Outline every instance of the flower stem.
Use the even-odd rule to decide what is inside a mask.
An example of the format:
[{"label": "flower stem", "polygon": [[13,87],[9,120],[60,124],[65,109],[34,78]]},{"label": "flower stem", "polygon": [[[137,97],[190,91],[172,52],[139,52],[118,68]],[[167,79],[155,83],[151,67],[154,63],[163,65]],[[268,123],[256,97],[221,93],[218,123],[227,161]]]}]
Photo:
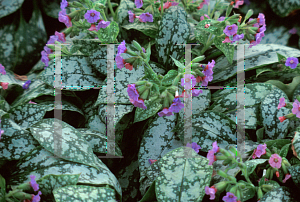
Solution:
[{"label": "flower stem", "polygon": [[[160,80],[157,78],[157,75],[153,70],[149,64],[146,60],[147,59],[143,59],[144,63],[148,66],[144,66],[145,70],[146,73],[147,71],[150,75],[150,78],[157,84],[160,86],[161,84]],[[155,76],[156,74],[156,78]]]},{"label": "flower stem", "polygon": [[216,9],[216,8],[220,2],[220,0],[217,0],[217,1],[211,14],[213,15],[209,17],[211,18],[212,19],[214,13]]},{"label": "flower stem", "polygon": [[161,16],[163,16],[163,9],[164,11],[163,6],[163,2],[164,4],[163,0],[159,0],[161,1]]},{"label": "flower stem", "polygon": [[211,44],[212,44],[213,40],[210,41],[211,37],[212,37],[212,33],[210,33],[210,35],[207,41],[207,42],[203,48],[200,53],[200,55],[203,55],[204,53]]},{"label": "flower stem", "polygon": [[101,16],[103,17],[104,21],[108,21],[107,20],[105,13],[103,9],[101,9],[100,12]]},{"label": "flower stem", "polygon": [[115,14],[112,8],[112,6],[110,0],[107,1],[108,5],[108,6],[110,10],[110,11],[112,14],[114,20],[115,22]]}]

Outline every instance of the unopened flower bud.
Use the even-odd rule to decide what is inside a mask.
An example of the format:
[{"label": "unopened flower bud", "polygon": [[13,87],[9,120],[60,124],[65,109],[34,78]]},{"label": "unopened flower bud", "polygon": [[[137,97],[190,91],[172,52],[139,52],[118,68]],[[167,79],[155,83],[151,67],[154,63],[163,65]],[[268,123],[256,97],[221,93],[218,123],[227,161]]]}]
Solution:
[{"label": "unopened flower bud", "polygon": [[222,177],[227,178],[228,176],[226,173],[221,170],[217,170],[217,174],[221,176]]},{"label": "unopened flower bud", "polygon": [[229,174],[227,178],[231,181],[236,182],[236,178],[230,175]]},{"label": "unopened flower bud", "polygon": [[[132,64],[136,61],[137,57],[132,57],[124,59],[125,63],[129,63]],[[127,51],[128,51],[128,50],[127,49]],[[127,53],[127,52],[126,51],[126,53]]]},{"label": "unopened flower bud", "polygon": [[257,33],[257,32],[249,28],[251,27],[248,27],[247,29],[247,31],[248,33],[253,34],[253,35]]},{"label": "unopened flower bud", "polygon": [[226,166],[230,164],[232,161],[232,159],[231,158],[227,158],[227,159],[223,161],[222,165]]},{"label": "unopened flower bud", "polygon": [[288,119],[294,118],[296,115],[292,113],[291,113],[284,116]]},{"label": "unopened flower bud", "polygon": [[132,42],[135,47],[140,51],[143,52],[142,48],[139,43],[134,40]]},{"label": "unopened flower bud", "polygon": [[24,200],[25,199],[31,199],[32,197],[32,195],[24,192],[19,191],[21,192],[17,192],[13,193],[12,197],[14,197],[18,199]]},{"label": "unopened flower bud", "polygon": [[132,56],[138,56],[138,54],[133,51],[132,51],[128,49],[127,49],[126,53]]},{"label": "unopened flower bud", "polygon": [[250,20],[252,21],[247,22],[247,25],[253,25],[258,22],[257,21],[256,19],[255,19]]},{"label": "unopened flower bud", "polygon": [[278,171],[275,172],[277,178],[279,178],[280,175]]},{"label": "unopened flower bud", "polygon": [[72,19],[77,16],[80,12],[80,10],[76,10],[67,15],[71,18]]},{"label": "unopened flower bud", "polygon": [[236,194],[237,186],[233,186],[230,190],[229,192],[232,192],[230,193]]},{"label": "unopened flower bud", "polygon": [[173,94],[172,94],[168,92],[167,94],[170,106],[173,102],[174,98]]},{"label": "unopened flower bud", "polygon": [[265,192],[271,191],[273,187],[274,186],[269,184],[265,184],[261,186],[262,190]]},{"label": "unopened flower bud", "polygon": [[258,186],[257,194],[257,198],[260,199],[263,197],[263,193],[261,188],[259,187]]},{"label": "unopened flower bud", "polygon": [[149,92],[150,92],[149,88],[145,88],[147,89],[140,95],[140,98],[144,100],[148,100]]},{"label": "unopened flower bud", "polygon": [[220,152],[226,156],[231,157],[233,156],[229,153],[229,152],[225,150],[220,148]]},{"label": "unopened flower bud", "polygon": [[192,63],[196,63],[201,61],[205,59],[205,56],[203,55],[201,56],[199,56],[193,59],[192,62]]},{"label": "unopened flower bud", "polygon": [[142,85],[146,84],[147,81],[137,81],[135,84],[135,86],[136,88]]},{"label": "unopened flower bud", "polygon": [[245,17],[245,20],[249,19],[253,14],[253,10],[251,9],[249,9]]},{"label": "unopened flower bud", "polygon": [[96,7],[101,8],[99,9],[104,9],[105,7],[105,5],[101,3],[96,3],[96,5],[95,3]]},{"label": "unopened flower bud", "polygon": [[193,71],[198,75],[196,76],[204,77],[205,75],[199,70],[197,69]]},{"label": "unopened flower bud", "polygon": [[139,87],[138,86],[137,90],[140,96],[147,88],[146,85],[143,85]]},{"label": "unopened flower bud", "polygon": [[216,159],[219,160],[225,160],[229,157],[222,155],[216,155]]},{"label": "unopened flower bud", "polygon": [[214,185],[214,186],[220,193],[224,191],[226,188],[228,184],[228,182],[226,181],[222,181]]},{"label": "unopened flower bud", "polygon": [[283,164],[287,167],[291,166],[291,165],[285,157],[282,157],[282,164]]}]

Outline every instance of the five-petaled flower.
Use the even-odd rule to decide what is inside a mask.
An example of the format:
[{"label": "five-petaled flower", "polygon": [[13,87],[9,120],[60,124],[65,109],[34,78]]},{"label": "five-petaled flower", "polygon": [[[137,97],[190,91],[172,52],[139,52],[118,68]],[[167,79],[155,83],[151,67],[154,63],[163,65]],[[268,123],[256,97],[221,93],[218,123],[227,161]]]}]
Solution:
[{"label": "five-petaled flower", "polygon": [[227,191],[226,196],[225,196],[221,199],[225,202],[236,202],[237,198],[233,193],[229,192],[228,193]]},{"label": "five-petaled flower", "polygon": [[153,22],[153,18],[152,13],[151,15],[148,11],[147,13],[143,13],[139,16],[136,17],[138,18],[140,22]]},{"label": "five-petaled flower", "polygon": [[280,101],[278,106],[278,110],[279,109],[286,106],[285,99],[286,98],[282,97],[278,100]]},{"label": "five-petaled flower", "polygon": [[109,26],[110,25],[110,21],[108,21],[100,20],[100,21],[97,26],[97,28],[96,26],[97,31],[101,28],[105,28]]},{"label": "five-petaled flower", "polygon": [[234,25],[230,25],[226,26],[226,27],[223,31],[227,36],[231,36],[237,33],[238,27],[236,24],[232,24]]},{"label": "five-petaled flower", "polygon": [[184,88],[185,86],[185,89],[190,89],[195,86],[197,82],[195,77],[193,76],[195,75],[189,74],[185,74],[183,79],[182,77],[181,80],[181,84]]},{"label": "five-petaled flower", "polygon": [[292,57],[288,57],[285,63],[285,66],[289,66],[291,69],[295,69],[297,67],[298,63],[299,63],[298,58]]},{"label": "five-petaled flower", "polygon": [[210,189],[207,185],[205,188],[205,193],[208,195],[210,195],[210,198],[208,199],[213,200],[215,199],[215,195],[217,191],[217,190],[213,185]]},{"label": "five-petaled flower", "polygon": [[198,150],[202,148],[198,145],[197,144],[196,142],[193,142],[190,144],[191,143],[187,143],[186,147],[189,147],[195,150],[197,154],[199,152],[200,151]]},{"label": "five-petaled flower", "polygon": [[279,169],[281,166],[282,158],[277,154],[272,154],[269,160],[269,164],[272,166],[270,167],[277,168]]},{"label": "five-petaled flower", "polygon": [[22,88],[24,89],[28,89],[31,82],[31,80],[28,80],[23,84]]},{"label": "five-petaled flower", "polygon": [[258,158],[262,157],[260,156],[266,154],[266,150],[267,146],[266,144],[262,145],[263,144],[259,144],[255,150],[254,149],[253,159]]},{"label": "five-petaled flower", "polygon": [[297,118],[300,118],[300,103],[296,98],[293,104],[293,106],[292,113],[296,115]]},{"label": "five-petaled flower", "polygon": [[141,0],[135,0],[136,9],[137,8],[141,8],[143,5],[143,1]]},{"label": "five-petaled flower", "polygon": [[0,65],[0,73],[4,75],[6,75],[5,67],[1,64]]},{"label": "five-petaled flower", "polygon": [[92,23],[96,23],[100,18],[100,12],[99,12],[95,10],[91,9],[92,10],[89,10],[85,13],[84,18],[88,21],[86,22]]},{"label": "five-petaled flower", "polygon": [[169,111],[171,112],[178,113],[183,107],[184,109],[184,104],[182,103],[181,102],[179,98],[180,97],[175,97],[173,101],[173,102],[169,108]]},{"label": "five-petaled flower", "polygon": [[174,115],[172,111],[171,113],[169,110],[169,108],[163,108],[163,110],[159,112],[158,111],[158,115],[161,117],[164,116],[169,116]]},{"label": "five-petaled flower", "polygon": [[7,82],[0,82],[0,86],[2,86],[3,90],[6,90],[8,87],[9,83]]}]

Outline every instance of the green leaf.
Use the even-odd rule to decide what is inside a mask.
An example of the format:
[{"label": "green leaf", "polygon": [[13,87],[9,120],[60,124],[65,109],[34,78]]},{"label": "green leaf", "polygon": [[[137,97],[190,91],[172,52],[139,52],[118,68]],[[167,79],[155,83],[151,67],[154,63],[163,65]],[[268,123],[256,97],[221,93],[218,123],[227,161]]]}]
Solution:
[{"label": "green leaf", "polygon": [[300,2],[296,0],[297,1],[293,0],[269,0],[268,2],[270,6],[274,13],[281,17],[285,17],[289,15],[291,12],[300,8]]},{"label": "green leaf", "polygon": [[290,149],[291,144],[286,144],[285,147],[284,145],[280,151],[279,155],[282,157],[286,157],[288,153],[288,152]]},{"label": "green leaf", "polygon": [[134,29],[139,31],[143,33],[147,36],[152,37],[150,38],[155,38],[158,31],[158,28],[156,24],[152,23],[148,23],[134,22],[135,23],[131,23],[126,25],[121,26],[127,30]]},{"label": "green leaf", "polygon": [[22,85],[27,81],[22,81],[15,78],[15,76],[13,72],[9,70],[6,70],[6,75],[4,75],[0,74],[0,78],[1,82],[6,82],[10,84],[8,85],[16,84],[20,86],[24,86]]},{"label": "green leaf", "polygon": [[265,163],[268,159],[253,159],[255,160],[250,160],[245,162],[245,164],[247,168],[247,171],[249,177],[251,173],[254,172],[254,171],[257,166],[257,165]]},{"label": "green leaf", "polygon": [[[155,191],[157,195],[157,199],[160,201],[201,201],[205,194],[205,187],[210,185],[211,178],[213,171],[213,166],[208,165],[208,159],[197,154],[193,149],[185,147],[180,147],[164,155],[159,163],[161,167],[159,175],[155,181]],[[185,151],[189,153],[190,157],[187,157]]]},{"label": "green leaf", "polygon": [[80,201],[84,202],[93,201],[99,201],[116,202],[115,190],[108,187],[97,187],[81,185],[68,185],[70,186],[59,187],[61,188],[56,188],[53,192],[55,199],[55,201],[60,202],[65,202]]},{"label": "green leaf", "polygon": [[209,32],[204,30],[195,29],[195,38],[201,42],[199,43],[205,44],[207,43],[209,36]]},{"label": "green leaf", "polygon": [[274,70],[270,68],[265,67],[261,67],[263,68],[256,69],[256,77],[257,77],[263,73],[266,72],[274,72]]},{"label": "green leaf", "polygon": [[213,40],[214,44],[217,48],[223,52],[227,59],[230,64],[234,63],[233,62],[233,59],[235,48],[236,47],[228,43],[222,43],[222,39],[223,38],[215,36]]},{"label": "green leaf", "polygon": [[42,7],[41,5],[42,10],[47,16],[58,19],[59,12],[61,11],[60,4],[61,1],[59,0],[42,0],[41,3]]},{"label": "green leaf", "polygon": [[41,191],[44,198],[53,198],[52,191],[55,189],[66,186],[71,185],[76,185],[80,176],[80,174],[65,174],[59,175],[49,174],[35,181],[39,184],[39,191]]},{"label": "green leaf", "polygon": [[264,129],[265,131],[264,127],[261,128],[256,131],[257,140],[259,143],[263,143],[263,141],[261,141],[265,138],[263,138],[264,134]]},{"label": "green leaf", "polygon": [[119,32],[119,27],[118,25],[115,21],[111,21],[108,27],[104,28],[100,28],[97,32],[98,38],[102,43],[113,43],[116,39],[117,36]]},{"label": "green leaf", "polygon": [[0,97],[0,109],[7,112],[9,111],[11,107],[10,106],[6,101],[7,100],[2,99],[4,100],[1,100],[1,95]]},{"label": "green leaf", "polygon": [[147,109],[137,108],[135,112],[134,121],[134,123],[138,122],[143,121],[155,115],[161,108],[162,106],[163,105],[157,102],[154,103],[152,100],[145,100],[145,104],[147,107]]},{"label": "green leaf", "polygon": [[[114,117],[115,115],[114,122],[116,125],[124,116],[132,111],[134,107],[134,105],[129,105],[115,104],[114,107],[115,112]],[[103,104],[98,107],[98,114],[102,122],[106,123],[107,113],[107,109],[106,104]]]},{"label": "green leaf", "polygon": [[0,5],[0,18],[1,18],[10,14],[14,12],[19,9],[22,5],[24,1],[25,0],[12,0],[10,1],[2,1]]},{"label": "green leaf", "polygon": [[0,185],[2,192],[4,189],[4,193],[6,190],[6,185],[5,180],[2,176],[1,174],[0,176]]},{"label": "green leaf", "polygon": [[277,188],[270,191],[265,194],[260,200],[260,202],[278,201],[283,201],[296,202],[295,198],[292,196],[294,195],[289,188],[283,186],[278,188]]},{"label": "green leaf", "polygon": [[14,121],[21,127],[25,129],[26,129],[30,127],[34,124],[38,123],[39,121],[43,119],[43,118],[46,113],[47,107],[37,104],[31,104],[25,103],[27,104],[20,105],[15,108],[13,108],[10,112],[12,115]]},{"label": "green leaf", "polygon": [[180,73],[184,71],[185,67],[184,63],[183,65],[182,63],[171,56],[170,56],[174,62],[175,64],[179,69],[179,71]]},{"label": "green leaf", "polygon": [[139,202],[155,201],[158,199],[156,199],[155,188],[155,181],[153,181],[151,185],[143,197]]},{"label": "green leaf", "polygon": [[288,99],[287,95],[281,90],[280,89],[275,87],[263,100],[261,104],[261,114],[263,122],[263,126],[265,127],[265,133],[268,138],[275,139],[282,139],[286,136],[288,132],[289,120],[286,120],[282,122],[281,123],[278,117],[284,116],[290,112],[290,110],[286,108],[282,108],[278,110],[279,98],[283,97],[286,99]]},{"label": "green leaf", "polygon": [[167,86],[171,85],[176,76],[178,75],[178,71],[174,70],[172,70],[168,71],[168,73],[163,77],[162,81],[162,85]]},{"label": "green leaf", "polygon": [[[214,25],[211,24],[216,21],[211,19],[210,19],[206,19],[201,21],[196,26],[197,29],[202,30],[208,32],[217,36],[221,35],[223,32],[223,30],[222,30],[218,27]],[[206,23],[211,25],[207,28],[205,28]]]},{"label": "green leaf", "polygon": [[242,190],[243,196],[243,200],[246,201],[254,197],[256,193],[256,191],[255,187],[247,186],[246,185],[246,189]]},{"label": "green leaf", "polygon": [[[64,159],[74,162],[80,163],[91,166],[97,168],[96,164],[96,160],[92,150],[89,145],[82,136],[83,135],[73,127],[64,122],[60,121],[61,120],[50,118],[52,119],[44,119],[31,127],[30,130],[35,139],[46,149],[50,152]],[[57,137],[53,135],[53,131],[55,127],[54,122],[55,123],[61,125],[56,127],[61,127],[61,135],[57,130]],[[61,150],[56,150],[58,149],[54,149],[59,146],[55,145],[55,138],[61,138]]]},{"label": "green leaf", "polygon": [[[174,65],[172,61],[169,56],[171,56],[178,60],[184,53],[185,49],[184,43],[185,45],[189,37],[189,29],[187,21],[187,14],[183,8],[178,6],[172,6],[164,12],[159,26],[158,33],[156,40],[156,49],[158,53],[158,59],[167,69],[171,69],[169,68]],[[178,45],[182,43],[184,45]]]},{"label": "green leaf", "polygon": [[297,165],[293,165],[288,167],[287,168],[290,174],[293,181],[298,188],[299,190],[300,188],[300,164],[295,164]]},{"label": "green leaf", "polygon": [[117,10],[117,17],[119,24],[123,24],[124,21],[127,21],[128,24],[129,21],[129,16],[128,12],[129,10],[133,10],[133,9],[135,6],[134,2],[133,2],[129,0],[121,0],[120,3],[120,5]]}]

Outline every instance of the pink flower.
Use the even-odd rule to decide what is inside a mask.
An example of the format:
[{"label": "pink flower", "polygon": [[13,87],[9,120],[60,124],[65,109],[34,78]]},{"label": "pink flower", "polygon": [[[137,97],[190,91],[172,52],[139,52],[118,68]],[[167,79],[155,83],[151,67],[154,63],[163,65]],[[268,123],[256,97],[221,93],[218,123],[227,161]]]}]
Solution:
[{"label": "pink flower", "polygon": [[36,104],[38,103],[32,102],[30,99],[29,104]]},{"label": "pink flower", "polygon": [[215,194],[217,191],[217,190],[213,185],[210,189],[207,185],[205,188],[205,191],[206,195],[210,195],[210,200],[214,200],[215,198]]},{"label": "pink flower", "polygon": [[173,101],[173,102],[169,108],[169,111],[172,112],[178,113],[183,107],[184,109],[184,104],[182,103],[181,102],[179,98],[177,97],[175,97]]},{"label": "pink flower", "polygon": [[5,67],[1,64],[0,65],[0,73],[4,75],[6,75]]},{"label": "pink flower", "polygon": [[196,77],[195,79],[194,75],[190,74],[185,74],[183,79],[182,77],[181,80],[181,84],[184,88],[185,86],[185,89],[190,89],[196,85]]},{"label": "pink flower", "polygon": [[4,82],[0,82],[3,89],[4,90],[6,90],[8,88],[8,84],[10,83]]},{"label": "pink flower", "polygon": [[284,180],[281,182],[286,183],[286,181],[292,176],[290,174],[286,174]]},{"label": "pink flower", "polygon": [[244,4],[244,1],[242,0],[235,0],[235,4],[234,8],[239,8],[239,6]]},{"label": "pink flower", "polygon": [[96,23],[100,18],[100,12],[99,12],[95,10],[91,9],[92,10],[88,10],[85,14],[84,17],[87,21],[89,23]]},{"label": "pink flower", "polygon": [[214,141],[212,145],[213,147],[212,151],[215,153],[219,152],[220,149],[217,144],[217,141],[215,141],[215,143]]},{"label": "pink flower", "polygon": [[0,139],[1,141],[1,136],[4,132],[5,131],[0,129]]},{"label": "pink flower", "polygon": [[284,116],[280,117],[279,118],[280,122],[284,122],[282,121],[286,120],[286,117]]},{"label": "pink flower", "polygon": [[129,18],[129,22],[134,22],[134,18],[136,18],[135,14],[131,11],[128,11]]},{"label": "pink flower", "polygon": [[123,68],[124,68],[125,62],[125,60],[119,55],[117,55],[115,59],[117,66],[120,70]]},{"label": "pink flower", "polygon": [[155,162],[158,160],[156,160],[148,159],[149,164],[151,165]]},{"label": "pink flower", "polygon": [[296,34],[297,33],[297,29],[295,27],[290,30],[289,31],[290,34]]},{"label": "pink flower", "polygon": [[293,106],[292,113],[295,114],[299,119],[300,117],[300,103],[296,98],[293,104]]},{"label": "pink flower", "polygon": [[262,154],[263,155],[266,154],[266,150],[267,146],[266,144],[262,145],[263,144],[259,144],[257,147],[257,149],[255,149],[255,157],[256,157],[260,158]]},{"label": "pink flower", "polygon": [[211,18],[206,14],[203,14],[205,15],[200,17],[200,21],[204,20],[205,19],[204,16],[209,19]]},{"label": "pink flower", "polygon": [[222,21],[226,18],[224,16],[220,16],[222,17],[219,17],[217,21]]},{"label": "pink flower", "polygon": [[32,202],[40,202],[40,198],[41,200],[40,195],[42,195],[42,193],[40,190],[37,195],[33,195]]},{"label": "pink flower", "polygon": [[199,152],[200,151],[198,150],[202,148],[198,145],[197,144],[196,142],[192,142],[194,143],[189,144],[191,143],[187,143],[186,147],[189,147],[195,150],[197,154]]},{"label": "pink flower", "polygon": [[[172,6],[172,2],[167,1],[167,2],[163,4],[163,9],[167,9]],[[159,8],[159,11],[161,11],[161,5]]]},{"label": "pink flower", "polygon": [[269,160],[269,164],[272,166],[270,167],[277,168],[279,169],[281,166],[282,158],[277,154],[272,154]]},{"label": "pink flower", "polygon": [[59,14],[58,20],[61,22],[63,22],[67,27],[71,27],[72,26],[71,19],[70,17],[66,15],[66,9],[64,9],[60,11]]},{"label": "pink flower", "polygon": [[164,116],[168,116],[175,115],[173,113],[169,111],[169,108],[165,108],[160,112],[158,112],[158,114],[160,117]]},{"label": "pink flower", "polygon": [[144,101],[143,99],[139,99],[136,101],[132,99],[130,99],[130,102],[136,107],[142,108],[143,109],[147,109],[147,106],[145,106]]},{"label": "pink flower", "polygon": [[228,36],[226,36],[224,41],[221,42],[223,43],[228,43],[232,42]]},{"label": "pink flower", "polygon": [[135,100],[133,101],[137,101],[139,96],[139,94],[135,86],[135,84],[128,84],[127,92],[130,99]]},{"label": "pink flower", "polygon": [[58,41],[63,43],[66,42],[65,35],[62,31],[62,33],[60,33],[56,31],[55,32],[55,36],[57,36],[58,40]]},{"label": "pink flower", "polygon": [[213,150],[209,150],[207,156],[208,161],[209,159],[209,164],[207,165],[211,165],[217,160],[215,154],[214,156],[214,151]]},{"label": "pink flower", "polygon": [[87,30],[92,31],[97,31],[97,29],[95,25],[96,24],[91,24],[91,27]]},{"label": "pink flower", "polygon": [[283,97],[279,99],[280,101],[278,106],[278,110],[279,109],[286,106],[285,99],[284,97]]},{"label": "pink flower", "polygon": [[61,4],[60,5],[61,10],[65,9],[68,5],[68,2],[66,0],[62,0]]},{"label": "pink flower", "polygon": [[201,3],[200,4],[198,8],[197,6],[198,10],[202,8],[203,8],[204,4],[208,5],[209,4],[209,0],[205,0]]},{"label": "pink flower", "polygon": [[110,21],[108,21],[100,20],[100,21],[97,26],[98,27],[96,27],[98,31],[100,28],[105,28],[109,26],[110,25]]}]

